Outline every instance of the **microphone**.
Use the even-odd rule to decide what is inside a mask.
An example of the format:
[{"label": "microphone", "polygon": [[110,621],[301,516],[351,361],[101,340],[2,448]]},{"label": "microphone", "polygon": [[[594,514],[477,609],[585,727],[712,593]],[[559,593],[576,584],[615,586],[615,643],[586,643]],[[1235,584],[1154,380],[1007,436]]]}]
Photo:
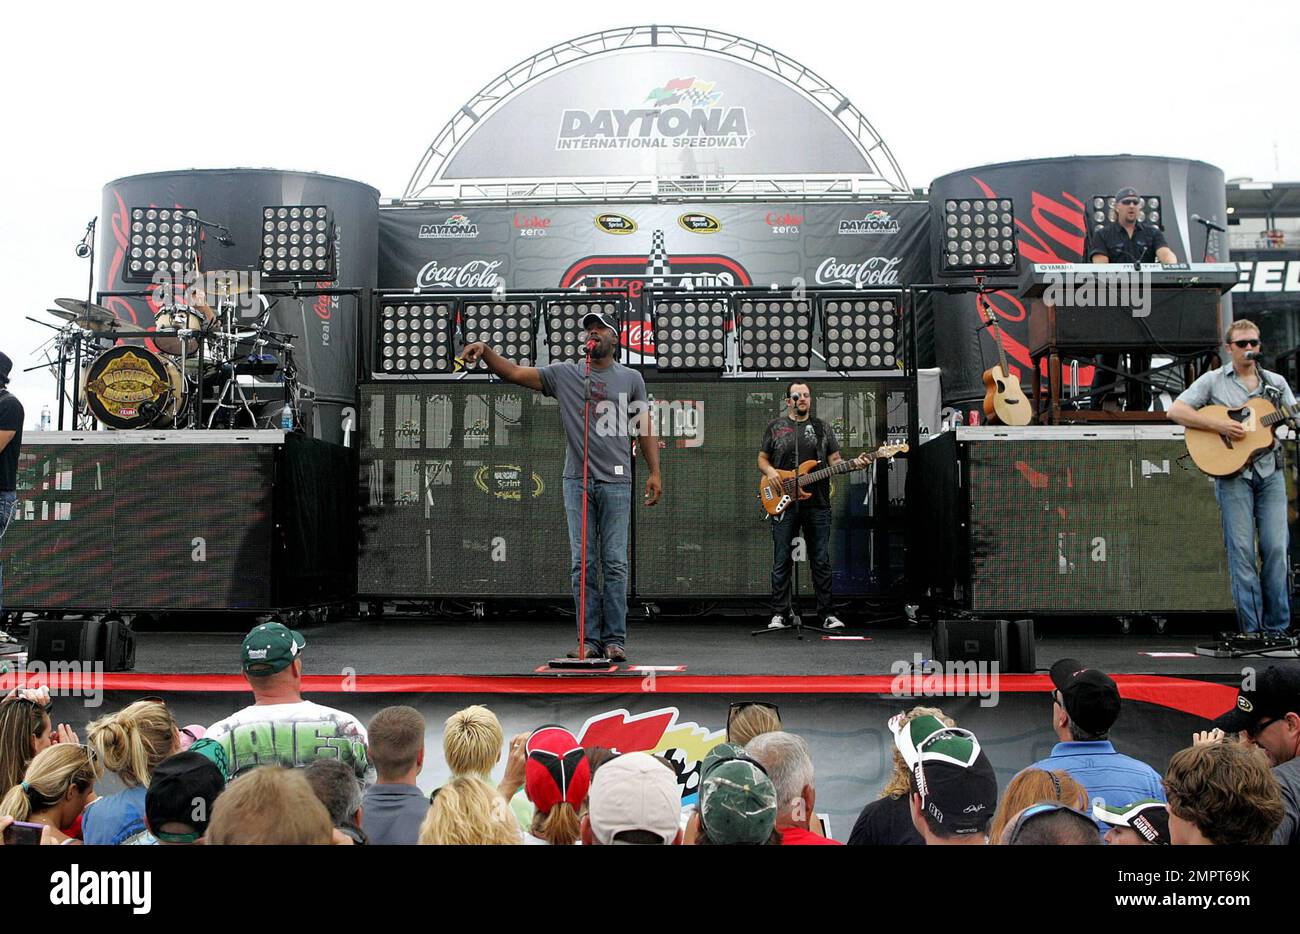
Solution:
[{"label": "microphone", "polygon": [[1247,351],[1244,358],[1248,361],[1255,361],[1261,359],[1263,355],[1261,351]]},{"label": "microphone", "polygon": [[1197,214],[1192,214],[1190,219],[1202,224],[1208,228],[1221,232],[1226,232],[1226,228],[1201,217]]},{"label": "microphone", "polygon": [[88,224],[81,240],[75,248],[76,255],[80,258],[88,257],[92,251],[92,242],[97,221],[97,217],[91,220]]},{"label": "microphone", "polygon": [[227,230],[225,232],[218,235],[217,240],[219,244],[226,247],[230,247],[235,245],[235,242]]},{"label": "microphone", "polygon": [[585,341],[584,345],[586,352],[590,353],[594,351],[598,345],[598,341],[594,338],[590,338]]}]

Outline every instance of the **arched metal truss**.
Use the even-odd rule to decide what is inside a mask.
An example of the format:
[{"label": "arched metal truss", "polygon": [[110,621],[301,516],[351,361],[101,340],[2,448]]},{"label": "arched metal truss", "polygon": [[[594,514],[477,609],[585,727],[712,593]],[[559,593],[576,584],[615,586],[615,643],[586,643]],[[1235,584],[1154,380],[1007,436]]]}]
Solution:
[{"label": "arched metal truss", "polygon": [[[516,65],[490,82],[452,117],[425,152],[408,183],[402,201],[511,201],[570,202],[620,200],[646,201],[679,199],[748,200],[779,198],[843,198],[912,195],[905,176],[886,144],[863,114],[848,99],[812,70],[769,47],[716,30],[677,26],[637,26],[602,31],[556,45]],[[661,177],[631,178],[443,179],[440,174],[460,145],[495,108],[541,76],[584,58],[625,49],[651,47],[689,48],[730,56],[778,77],[820,105],[857,144],[879,175],[738,176],[669,178]]]}]

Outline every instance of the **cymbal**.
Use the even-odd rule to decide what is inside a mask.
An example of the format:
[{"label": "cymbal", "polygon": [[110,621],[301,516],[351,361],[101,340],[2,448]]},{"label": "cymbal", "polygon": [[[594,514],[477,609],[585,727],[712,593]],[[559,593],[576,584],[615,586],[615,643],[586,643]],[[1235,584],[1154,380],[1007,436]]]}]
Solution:
[{"label": "cymbal", "polygon": [[83,323],[90,322],[101,324],[112,324],[116,319],[114,314],[107,308],[83,300],[64,298],[57,298],[54,304],[76,316],[65,320],[78,320]]}]

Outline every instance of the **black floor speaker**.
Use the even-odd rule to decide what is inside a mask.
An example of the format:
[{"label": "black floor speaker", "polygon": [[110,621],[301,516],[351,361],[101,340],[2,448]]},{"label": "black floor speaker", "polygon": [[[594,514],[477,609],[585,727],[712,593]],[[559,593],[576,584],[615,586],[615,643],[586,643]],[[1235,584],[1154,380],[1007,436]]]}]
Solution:
[{"label": "black floor speaker", "polygon": [[38,619],[31,623],[28,645],[28,664],[75,663],[85,665],[101,662],[105,671],[133,670],[135,663],[135,632],[122,620],[115,617],[101,619],[77,620],[54,620]]},{"label": "black floor speaker", "polygon": [[1001,672],[1033,673],[1036,669],[1033,619],[1010,620],[1004,619],[948,619],[937,621],[933,633],[932,653],[935,661],[941,663],[955,661],[997,662]]}]

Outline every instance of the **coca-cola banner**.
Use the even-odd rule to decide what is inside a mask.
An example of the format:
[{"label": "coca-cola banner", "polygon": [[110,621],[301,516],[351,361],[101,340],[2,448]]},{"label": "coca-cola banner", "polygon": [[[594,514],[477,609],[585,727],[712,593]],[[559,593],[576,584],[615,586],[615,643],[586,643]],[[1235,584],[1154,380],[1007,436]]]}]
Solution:
[{"label": "coca-cola banner", "polygon": [[[1143,195],[1161,198],[1163,234],[1180,262],[1223,262],[1228,258],[1227,239],[1192,220],[1193,213],[1226,227],[1226,199],[1223,172],[1210,164],[1188,160],[1128,155],[1056,158],[989,165],[960,171],[935,179],[930,191],[931,205],[940,208],[950,198],[1010,197],[1014,202],[1021,273],[1019,284],[988,296],[1002,327],[1009,367],[1027,386],[1031,370],[1027,346],[1029,302],[1019,297],[1030,278],[1032,264],[1087,262],[1088,236],[1094,225],[1092,198],[1102,195],[1112,196],[1122,187],[1134,187]],[[998,353],[989,329],[977,331],[981,321],[974,293],[934,295],[933,306],[934,354],[943,374],[944,404],[960,405],[983,397],[982,372],[997,362]],[[930,250],[937,263],[940,231],[934,223]],[[1080,367],[1080,385],[1091,385],[1093,367]]]},{"label": "coca-cola banner", "polygon": [[647,285],[676,288],[799,286],[902,287],[928,277],[927,204],[897,201],[844,203],[660,204],[556,205],[526,207],[380,208],[378,287],[388,289],[493,289],[498,283],[515,290],[590,287],[621,288],[636,300]]}]

